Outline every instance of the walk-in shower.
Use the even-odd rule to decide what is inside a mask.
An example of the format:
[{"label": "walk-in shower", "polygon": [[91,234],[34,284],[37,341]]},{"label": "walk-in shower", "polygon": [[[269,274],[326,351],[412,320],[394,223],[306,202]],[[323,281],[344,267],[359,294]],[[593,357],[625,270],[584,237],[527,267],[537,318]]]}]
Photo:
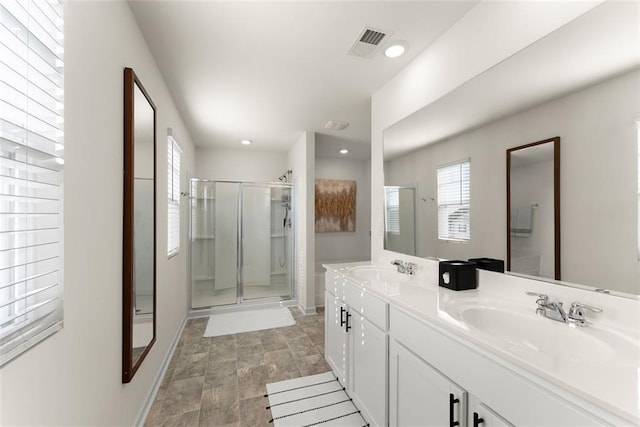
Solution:
[{"label": "walk-in shower", "polygon": [[200,309],[223,305],[239,304],[249,300],[278,301],[294,298],[294,262],[293,185],[286,183],[255,183],[231,181],[215,181],[192,179],[190,183],[190,257],[191,309]]}]

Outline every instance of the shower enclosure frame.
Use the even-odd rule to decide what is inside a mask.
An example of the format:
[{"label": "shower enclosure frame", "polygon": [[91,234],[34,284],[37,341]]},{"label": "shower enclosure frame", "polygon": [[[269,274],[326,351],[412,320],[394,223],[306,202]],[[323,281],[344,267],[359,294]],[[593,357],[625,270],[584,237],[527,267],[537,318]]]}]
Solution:
[{"label": "shower enclosure frame", "polygon": [[[204,311],[219,308],[239,307],[243,305],[265,303],[277,303],[287,301],[294,301],[297,297],[297,289],[295,285],[296,273],[296,242],[295,233],[297,207],[294,202],[296,191],[294,183],[248,181],[236,180],[189,178],[189,215],[188,226],[189,236],[188,255],[189,311]],[[236,231],[236,297],[235,302],[195,308],[193,306],[192,247],[193,237],[193,210],[190,202],[198,196],[192,194],[192,185],[197,182],[208,183],[217,183],[238,184],[239,188],[237,200]],[[291,229],[293,233],[291,237],[290,254],[291,266],[290,264],[291,276],[289,297],[279,296],[245,299],[242,269],[243,263],[242,239],[243,235],[242,223],[243,199],[243,185],[263,186],[273,188],[288,188],[290,192],[291,213],[289,217],[293,225]],[[283,247],[287,247],[283,236]]]}]

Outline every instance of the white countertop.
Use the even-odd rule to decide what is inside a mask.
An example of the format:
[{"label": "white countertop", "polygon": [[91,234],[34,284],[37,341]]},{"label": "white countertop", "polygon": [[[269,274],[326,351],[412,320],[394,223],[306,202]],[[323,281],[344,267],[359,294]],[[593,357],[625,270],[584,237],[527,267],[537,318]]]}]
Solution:
[{"label": "white countertop", "polygon": [[[616,301],[614,297],[606,295],[579,294],[584,290],[566,289],[551,284],[498,273],[479,271],[479,289],[458,292],[437,286],[437,274],[419,274],[408,281],[396,283],[388,282],[359,281],[349,274],[349,269],[358,266],[380,266],[375,261],[341,264],[324,264],[326,269],[346,277],[396,307],[403,309],[430,325],[472,348],[500,358],[507,368],[525,371],[530,379],[555,386],[635,425],[640,425],[640,355],[638,351],[640,340],[640,324],[633,319],[638,320],[638,301]],[[569,331],[579,334],[589,334],[593,337],[616,330],[623,332],[621,344],[633,351],[624,353],[624,358],[614,350],[607,353],[606,361],[599,357],[600,353],[560,343],[556,352],[550,353],[529,350],[502,338],[473,328],[451,316],[445,309],[461,302],[472,301],[509,307],[518,313],[531,313],[535,321],[546,322],[543,327],[571,328],[572,326],[541,317],[535,317],[536,300],[525,295],[525,289],[554,295],[563,292],[570,303],[568,298],[605,307],[608,318],[590,316],[594,324]],[[517,327],[517,317],[515,321],[510,327]],[[575,356],[585,360],[576,361]],[[528,331],[523,327],[522,335]]]}]

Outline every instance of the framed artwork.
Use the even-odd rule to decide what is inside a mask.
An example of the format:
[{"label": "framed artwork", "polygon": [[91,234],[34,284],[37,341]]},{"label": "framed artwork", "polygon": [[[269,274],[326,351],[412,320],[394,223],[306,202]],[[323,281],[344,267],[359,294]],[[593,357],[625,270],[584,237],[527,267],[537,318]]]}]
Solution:
[{"label": "framed artwork", "polygon": [[315,179],[315,229],[316,233],[334,232],[355,232],[356,207],[356,181],[346,180],[320,179]]}]

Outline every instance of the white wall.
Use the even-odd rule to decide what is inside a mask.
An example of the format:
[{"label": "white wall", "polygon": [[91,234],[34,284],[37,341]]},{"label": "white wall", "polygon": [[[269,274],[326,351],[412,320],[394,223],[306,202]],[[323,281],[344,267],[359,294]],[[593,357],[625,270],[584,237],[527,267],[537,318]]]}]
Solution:
[{"label": "white wall", "polygon": [[293,169],[287,166],[287,152],[256,151],[253,146],[235,150],[198,147],[196,151],[196,164],[194,178],[214,180],[232,180],[262,182],[278,182],[278,177],[285,173],[288,168]]},{"label": "white wall", "polygon": [[382,156],[383,132],[385,128],[438,99],[464,83],[594,7],[601,2],[567,2],[481,2],[406,67],[372,97],[372,231],[372,259],[376,259],[383,254],[384,228],[382,210],[374,207],[383,205],[383,160]]},{"label": "white wall", "polygon": [[[315,233],[315,258],[319,261],[327,261],[344,262],[370,259],[370,239],[369,235],[371,212],[370,196],[371,192],[370,183],[370,160],[362,160],[327,158],[315,158],[315,179],[356,180],[356,219],[355,232],[325,233]],[[313,192],[310,197],[315,198]]]},{"label": "white wall", "polygon": [[295,243],[296,257],[296,272],[297,294],[299,306],[302,311],[309,314],[315,312],[315,294],[314,271],[315,249],[314,236],[314,192],[315,170],[314,166],[315,148],[315,134],[307,132],[303,134],[289,152],[287,158],[288,168],[292,170],[292,181],[295,185],[296,199],[295,207],[296,239]]},{"label": "white wall", "polygon": [[390,179],[403,183],[414,176],[418,177],[421,198],[435,197],[435,167],[466,157],[471,157],[471,244],[438,243],[434,232],[428,232],[437,226],[433,206],[423,206],[426,225],[418,234],[420,251],[436,248],[434,253],[419,253],[448,259],[482,256],[505,258],[506,250],[506,166],[505,149],[557,136],[561,137],[560,183],[561,215],[561,255],[562,279],[566,281],[628,292],[637,293],[639,284],[636,235],[638,213],[637,200],[637,133],[635,121],[640,115],[640,99],[637,95],[640,84],[640,72],[637,70],[457,136],[445,142],[431,145],[391,162]]},{"label": "white wall", "polygon": [[[133,425],[138,417],[171,343],[185,316],[187,303],[186,270],[186,204],[183,208],[181,254],[167,261],[167,212],[162,195],[166,193],[166,128],[173,127],[183,146],[184,169],[193,169],[193,147],[189,136],[126,2],[65,2],[65,108],[64,247],[64,329],[1,368],[0,425],[116,425],[120,426]],[[157,341],[130,384],[121,384],[122,314],[123,86],[123,68],[128,66],[135,70],[157,107],[157,167],[158,189],[157,230]]]}]

